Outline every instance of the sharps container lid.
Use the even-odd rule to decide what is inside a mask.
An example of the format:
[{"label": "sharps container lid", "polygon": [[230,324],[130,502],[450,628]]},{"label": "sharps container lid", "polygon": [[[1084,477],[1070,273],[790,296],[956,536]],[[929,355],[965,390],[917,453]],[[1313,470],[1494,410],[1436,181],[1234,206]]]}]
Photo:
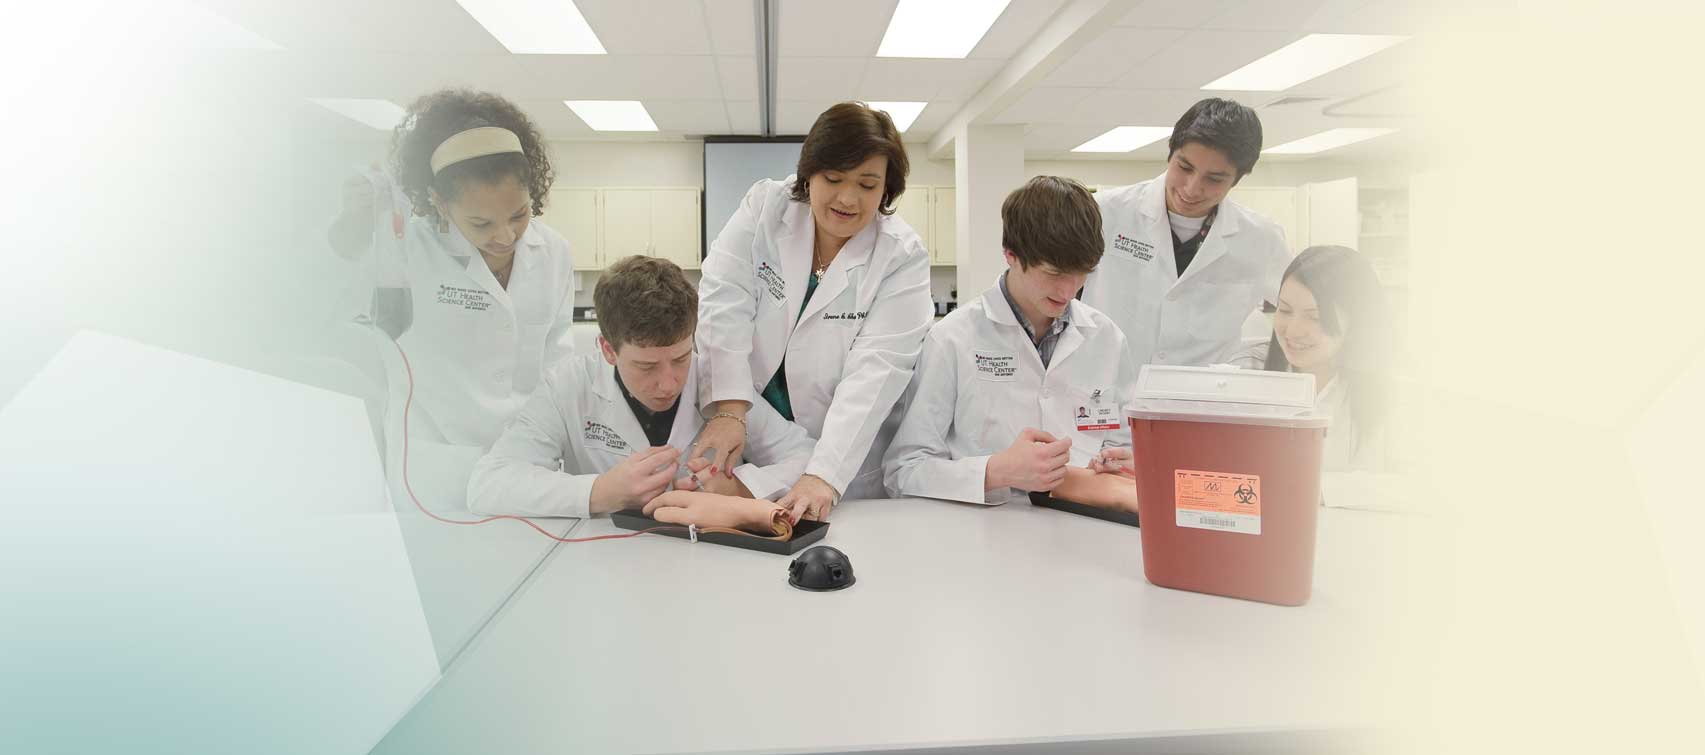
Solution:
[{"label": "sharps container lid", "polygon": [[1307,428],[1327,426],[1328,418],[1314,412],[1315,387],[1313,374],[1241,369],[1231,366],[1197,367],[1145,365],[1140,370],[1135,398],[1127,409],[1127,416],[1138,419],[1225,422]]}]

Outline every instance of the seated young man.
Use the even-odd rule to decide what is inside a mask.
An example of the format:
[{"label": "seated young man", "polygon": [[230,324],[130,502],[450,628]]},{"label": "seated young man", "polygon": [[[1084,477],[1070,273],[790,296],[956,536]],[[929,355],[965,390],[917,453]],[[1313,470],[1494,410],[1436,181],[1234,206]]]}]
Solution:
[{"label": "seated young man", "polygon": [[1036,177],[1008,196],[1002,205],[1003,243],[1008,270],[979,298],[947,316],[930,330],[906,394],[903,420],[884,460],[885,485],[890,495],[930,497],[977,503],[1004,503],[1034,491],[1051,491],[1055,496],[1085,503],[1135,509],[1135,487],[1130,474],[1129,435],[1124,429],[1123,406],[1135,384],[1136,371],[1123,335],[1107,316],[1073,298],[1102,256],[1102,222],[1093,196],[1070,178]]},{"label": "seated young man", "polygon": [[[603,273],[593,295],[599,317],[599,354],[575,355],[548,368],[537,390],[474,469],[468,484],[469,509],[484,514],[578,517],[643,506],[670,488],[765,500],[780,497],[799,478],[815,447],[806,431],[765,406],[755,406],[747,416],[745,458],[752,462],[733,470],[709,469],[707,461],[695,457],[683,471],[680,460],[694,456],[695,439],[708,421],[696,410],[699,368],[694,346],[698,307],[697,291],[673,262],[635,255],[618,261]],[[740,422],[731,415],[714,415],[708,422]]]}]

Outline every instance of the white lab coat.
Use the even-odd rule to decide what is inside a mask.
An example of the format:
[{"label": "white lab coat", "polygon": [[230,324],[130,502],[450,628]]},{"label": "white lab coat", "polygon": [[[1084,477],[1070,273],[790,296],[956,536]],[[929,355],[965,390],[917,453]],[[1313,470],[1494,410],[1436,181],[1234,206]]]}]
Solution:
[{"label": "white lab coat", "polygon": [[1212,228],[1183,276],[1178,275],[1164,193],[1165,175],[1129,186],[1101,190],[1095,197],[1103,219],[1104,257],[1087,281],[1082,300],[1106,313],[1123,330],[1137,364],[1203,366],[1224,361],[1240,347],[1240,326],[1263,301],[1275,301],[1284,270],[1292,259],[1279,226],[1228,200],[1221,203]]},{"label": "white lab coat", "polygon": [[[489,447],[537,386],[542,369],[573,353],[572,324],[574,273],[569,242],[538,219],[532,219],[518,244],[508,290],[499,285],[478,252],[452,224],[447,232],[439,233],[430,221],[379,201],[373,241],[362,262],[370,290],[403,289],[409,292],[408,330],[396,339],[408,356],[414,380],[414,396],[409,425],[411,437],[483,450]],[[402,238],[394,232],[393,210],[403,213]],[[391,196],[388,186],[378,196]]]},{"label": "white lab coat", "polygon": [[790,199],[793,176],[785,181],[763,180],[754,185],[710,248],[700,286],[699,347],[708,360],[706,401],[743,400],[764,404],[760,393],[785,358],[787,383],[796,421],[819,441],[807,470],[850,498],[880,495],[884,424],[909,382],[919,348],[933,318],[928,253],[917,233],[898,216],[879,216],[840,250],[802,314],[800,310],[812,264],[815,229],[809,204]]},{"label": "white lab coat", "polygon": [[1104,447],[1130,445],[1122,407],[1132,397],[1137,371],[1121,331],[1107,316],[1080,301],[1073,301],[1047,368],[997,284],[977,300],[945,317],[929,334],[905,398],[903,420],[884,460],[885,486],[891,497],[918,496],[978,503],[1002,503],[1023,498],[1024,493],[1008,487],[984,492],[985,472],[990,456],[1009,447],[1025,427],[1034,427],[1057,437],[1072,437],[1071,464],[1081,466]]},{"label": "white lab coat", "polygon": [[[468,483],[468,507],[477,513],[534,516],[587,517],[594,480],[632,454],[651,445],[622,392],[612,366],[595,353],[562,361],[547,373],[541,386],[491,449],[476,465]],[[800,477],[815,445],[802,427],[786,421],[767,404],[755,405],[747,417],[748,431],[745,458],[752,462],[736,468],[735,475],[756,498],[777,499]],[[686,460],[705,420],[695,407],[701,364],[696,360],[689,372],[668,441]]]}]

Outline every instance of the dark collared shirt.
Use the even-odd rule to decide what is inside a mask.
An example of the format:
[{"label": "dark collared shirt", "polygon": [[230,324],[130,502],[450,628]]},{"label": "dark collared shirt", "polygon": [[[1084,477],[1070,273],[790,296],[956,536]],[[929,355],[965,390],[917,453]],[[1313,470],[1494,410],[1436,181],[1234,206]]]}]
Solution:
[{"label": "dark collared shirt", "polygon": [[646,436],[649,445],[653,447],[667,445],[680,403],[680,397],[668,410],[653,412],[631,394],[622,382],[619,371],[612,367],[615,372],[615,379],[627,403]]},{"label": "dark collared shirt", "polygon": [[1054,318],[1047,332],[1038,339],[1033,327],[1024,315],[1008,290],[1005,272],[999,280],[1000,290],[1018,322],[1037,349],[1038,355],[1045,367],[1049,366],[1060,334],[1069,324],[1067,317],[1070,311],[1069,307],[1060,317]]}]

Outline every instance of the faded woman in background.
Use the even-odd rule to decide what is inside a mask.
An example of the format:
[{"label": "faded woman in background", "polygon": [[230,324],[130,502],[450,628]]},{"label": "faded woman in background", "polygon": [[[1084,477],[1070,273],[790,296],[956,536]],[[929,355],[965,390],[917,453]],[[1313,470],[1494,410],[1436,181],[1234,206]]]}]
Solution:
[{"label": "faded woman in background", "polygon": [[[1318,246],[1306,249],[1289,264],[1281,281],[1270,340],[1242,352],[1234,362],[1243,367],[1310,373],[1315,377],[1317,410],[1332,417],[1322,457],[1324,473],[1391,471],[1389,438],[1393,400],[1393,337],[1385,294],[1375,271],[1361,253],[1343,246]],[[1355,505],[1354,501],[1332,500],[1330,483],[1326,497],[1332,505]]]}]

